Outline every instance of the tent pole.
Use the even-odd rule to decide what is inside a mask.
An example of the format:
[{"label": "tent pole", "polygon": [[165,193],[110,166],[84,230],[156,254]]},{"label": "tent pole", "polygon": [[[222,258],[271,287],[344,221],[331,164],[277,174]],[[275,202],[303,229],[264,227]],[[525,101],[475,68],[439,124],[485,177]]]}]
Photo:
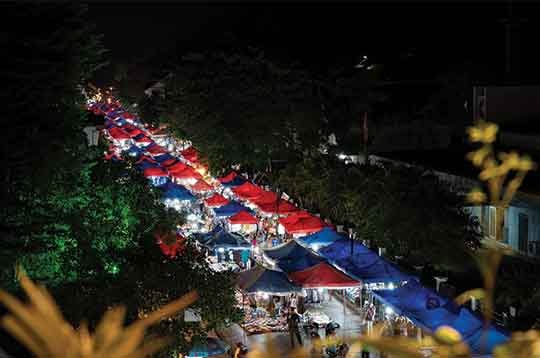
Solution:
[{"label": "tent pole", "polygon": [[345,325],[346,315],[346,311],[345,307],[346,303],[345,288],[342,289],[343,299],[343,326],[344,326],[342,330],[342,336],[344,336]]}]

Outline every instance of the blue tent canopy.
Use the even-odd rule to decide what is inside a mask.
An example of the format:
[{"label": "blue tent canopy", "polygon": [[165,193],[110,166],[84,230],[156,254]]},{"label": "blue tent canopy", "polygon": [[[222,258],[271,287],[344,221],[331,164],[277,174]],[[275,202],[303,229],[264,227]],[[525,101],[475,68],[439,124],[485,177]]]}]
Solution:
[{"label": "blue tent canopy", "polygon": [[216,338],[210,337],[205,337],[202,342],[199,341],[195,343],[186,356],[186,358],[192,358],[209,357],[221,355],[226,354],[230,347],[224,342]]},{"label": "blue tent canopy", "polygon": [[268,249],[264,250],[264,254],[271,259],[277,262],[277,266],[284,271],[288,273],[303,270],[326,261],[325,259],[313,253],[300,245],[295,241],[293,240],[288,243],[272,249]]},{"label": "blue tent canopy", "polygon": [[214,235],[223,230],[224,230],[223,227],[219,226],[215,226],[210,232],[206,233],[195,233],[190,236],[200,243],[204,245],[212,239]]},{"label": "blue tent canopy", "polygon": [[239,175],[228,182],[222,183],[223,186],[228,187],[235,187],[244,184],[247,180],[241,176]]},{"label": "blue tent canopy", "polygon": [[318,264],[327,261],[321,257],[311,253],[308,251],[307,253],[301,256],[288,257],[280,260],[277,263],[278,267],[285,272],[289,273],[304,270]]},{"label": "blue tent canopy", "polygon": [[285,273],[261,267],[256,267],[250,270],[241,272],[238,278],[238,285],[241,290],[249,294],[260,292],[270,293],[274,295],[282,295],[292,293],[300,293],[303,289],[290,281]]},{"label": "blue tent canopy", "polygon": [[205,244],[209,249],[215,250],[220,248],[227,249],[251,249],[251,244],[247,241],[240,235],[236,233],[227,232],[226,230],[222,229],[213,235]]},{"label": "blue tent canopy", "polygon": [[419,325],[429,329],[435,329],[440,326],[446,324],[455,320],[458,316],[460,308],[451,301],[440,296],[431,290],[422,286],[417,281],[413,280],[404,285],[393,290],[379,290],[374,293],[379,299],[395,308],[399,312],[406,316],[414,322]]},{"label": "blue tent canopy", "polygon": [[168,153],[164,153],[166,154],[159,155],[153,158],[160,163],[164,162],[165,161],[171,159],[172,159],[176,158]]},{"label": "blue tent canopy", "polygon": [[268,249],[264,249],[264,254],[271,259],[275,261],[286,257],[298,250],[302,252],[307,251],[294,240],[292,240],[284,244],[273,248]]},{"label": "blue tent canopy", "polygon": [[143,154],[144,154],[144,151],[138,147],[134,145],[131,145],[129,149],[126,151],[128,155],[134,157],[138,157]]},{"label": "blue tent canopy", "polygon": [[496,345],[504,343],[508,338],[505,333],[493,326],[491,326],[484,332],[482,319],[478,317],[466,308],[457,306],[454,302],[442,297],[432,290],[424,287],[418,282],[413,280],[402,286],[394,290],[384,290],[375,292],[375,295],[384,302],[392,306],[401,314],[406,316],[418,325],[428,329],[434,331],[443,325],[447,325],[457,330],[474,353],[481,354],[490,353]]},{"label": "blue tent canopy", "polygon": [[169,182],[162,187],[166,187],[163,195],[163,199],[189,201],[193,201],[197,199],[194,195],[189,192],[184,186],[172,183],[173,182]]},{"label": "blue tent canopy", "polygon": [[254,212],[250,209],[235,201],[232,201],[228,203],[230,204],[224,205],[226,206],[218,207],[213,209],[216,216],[221,217],[228,217],[232,216],[241,211],[246,211],[250,213],[251,215]]},{"label": "blue tent canopy", "polygon": [[109,120],[106,120],[104,124],[105,128],[108,129],[114,127],[112,126],[116,126],[116,125],[113,121]]},{"label": "blue tent canopy", "polygon": [[317,247],[327,246],[331,244],[340,239],[346,238],[346,236],[339,234],[333,229],[329,227],[325,227],[324,229],[315,233],[300,238],[300,242],[314,249]]},{"label": "blue tent canopy", "polygon": [[148,168],[155,167],[159,167],[159,164],[155,163],[152,162],[147,160],[144,160],[137,164],[138,170],[139,168],[142,172],[143,171]]},{"label": "blue tent canopy", "polygon": [[111,118],[109,119],[114,119],[119,116],[121,116],[124,112],[123,110],[119,109],[118,110],[110,111],[112,112],[108,113],[106,117]]},{"label": "blue tent canopy", "polygon": [[319,254],[327,259],[333,264],[354,278],[366,283],[393,282],[403,282],[414,278],[413,276],[403,273],[392,263],[377,254],[359,242],[348,239],[339,239],[332,244],[320,249]]}]

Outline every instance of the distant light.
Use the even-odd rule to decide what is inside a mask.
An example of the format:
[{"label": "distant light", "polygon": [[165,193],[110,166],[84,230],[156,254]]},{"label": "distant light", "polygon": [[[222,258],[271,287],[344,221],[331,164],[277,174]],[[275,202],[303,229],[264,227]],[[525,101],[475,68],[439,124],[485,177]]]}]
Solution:
[{"label": "distant light", "polygon": [[222,247],[220,247],[219,249],[218,247],[218,252],[222,253],[226,250]]},{"label": "distant light", "polygon": [[392,308],[388,307],[385,308],[385,312],[388,316],[389,315],[393,314],[394,310],[393,312]]},{"label": "distant light", "polygon": [[395,287],[393,283],[389,283],[388,288],[390,290],[394,290],[395,288]]}]

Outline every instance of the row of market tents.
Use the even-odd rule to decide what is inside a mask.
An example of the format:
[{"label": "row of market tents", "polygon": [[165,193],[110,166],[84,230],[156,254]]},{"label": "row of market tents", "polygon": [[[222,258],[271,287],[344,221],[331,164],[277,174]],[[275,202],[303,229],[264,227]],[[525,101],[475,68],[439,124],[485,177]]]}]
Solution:
[{"label": "row of market tents", "polygon": [[[433,332],[441,326],[448,325],[458,331],[475,354],[489,354],[495,346],[504,343],[508,338],[507,334],[495,326],[484,327],[482,318],[464,307],[460,307],[420,284],[417,278],[400,270],[397,266],[362,244],[338,233],[320,218],[300,209],[273,193],[260,187],[233,171],[218,180],[216,184],[208,184],[197,169],[199,155],[193,146],[181,152],[179,157],[172,156],[167,149],[153,141],[151,131],[146,129],[135,116],[117,107],[101,103],[91,104],[89,109],[106,117],[106,133],[121,151],[138,158],[137,164],[144,174],[153,184],[162,188],[164,200],[190,202],[200,200],[219,218],[227,218],[237,224],[258,224],[257,214],[261,216],[277,215],[280,228],[285,232],[294,235],[296,239],[276,248],[264,250],[264,256],[271,268],[258,267],[241,273],[237,285],[248,294],[263,292],[278,295],[299,292],[306,288],[336,288],[375,284],[393,284],[374,292],[376,297],[423,328]],[[217,227],[210,233],[198,236],[201,243],[211,249],[222,248],[248,249],[251,245],[240,235],[228,232],[223,227]],[[111,155],[113,159],[121,160],[119,153]],[[206,197],[200,193],[209,193]]]}]

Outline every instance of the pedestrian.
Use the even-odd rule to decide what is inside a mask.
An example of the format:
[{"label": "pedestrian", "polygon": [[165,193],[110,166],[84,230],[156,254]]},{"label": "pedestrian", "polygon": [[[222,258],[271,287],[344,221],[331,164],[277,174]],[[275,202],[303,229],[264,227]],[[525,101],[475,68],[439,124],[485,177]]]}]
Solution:
[{"label": "pedestrian", "polygon": [[300,317],[300,316],[295,309],[290,309],[289,313],[288,322],[289,338],[290,336],[291,347],[295,348],[295,338],[297,341],[299,346],[302,346],[302,341],[299,329]]},{"label": "pedestrian", "polygon": [[297,308],[297,304],[298,304],[296,295],[295,293],[291,293],[289,303],[289,308],[292,310],[296,310]]},{"label": "pedestrian", "polygon": [[373,328],[373,322],[375,318],[375,305],[372,303],[370,303],[367,309],[366,314],[366,320],[365,318],[367,325],[367,334],[370,335],[372,334]]}]

